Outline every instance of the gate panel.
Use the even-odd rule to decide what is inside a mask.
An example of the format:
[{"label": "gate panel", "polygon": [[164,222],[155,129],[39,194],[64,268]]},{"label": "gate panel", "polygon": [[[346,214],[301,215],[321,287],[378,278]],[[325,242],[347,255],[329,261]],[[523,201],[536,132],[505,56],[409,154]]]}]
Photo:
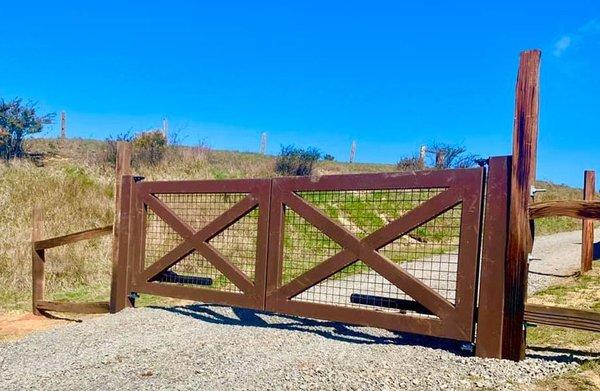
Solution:
[{"label": "gate panel", "polygon": [[269,214],[270,180],[226,180],[214,181],[141,182],[136,184],[134,221],[132,225],[134,234],[133,246],[137,247],[132,258],[132,290],[138,292],[260,309],[264,308],[264,302]]},{"label": "gate panel", "polygon": [[340,321],[468,341],[473,341],[474,317],[483,179],[483,169],[473,169],[410,173],[344,175],[328,176],[317,179],[304,177],[274,179],[272,186],[266,308],[273,311]]}]

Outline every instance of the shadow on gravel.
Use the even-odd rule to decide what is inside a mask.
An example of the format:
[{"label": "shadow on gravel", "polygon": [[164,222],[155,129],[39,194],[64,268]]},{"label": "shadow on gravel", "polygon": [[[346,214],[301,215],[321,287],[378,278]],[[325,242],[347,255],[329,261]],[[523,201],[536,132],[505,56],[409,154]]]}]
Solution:
[{"label": "shadow on gravel", "polygon": [[[194,304],[185,306],[165,307],[150,307],[191,317],[201,321],[216,324],[257,327],[312,333],[328,339],[359,344],[378,344],[415,345],[437,349],[442,349],[463,356],[471,356],[470,352],[461,348],[464,344],[459,342],[445,339],[391,331],[387,332],[375,329],[329,321],[318,320],[249,309],[217,305]],[[231,309],[232,316],[223,315],[222,311]]]}]

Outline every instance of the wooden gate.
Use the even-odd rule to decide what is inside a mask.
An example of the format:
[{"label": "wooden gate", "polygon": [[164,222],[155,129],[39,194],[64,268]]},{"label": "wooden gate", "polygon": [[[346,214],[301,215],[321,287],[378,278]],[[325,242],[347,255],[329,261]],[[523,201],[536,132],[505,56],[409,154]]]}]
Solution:
[{"label": "wooden gate", "polygon": [[272,189],[266,310],[307,316],[467,341],[473,341],[474,318],[483,180],[483,168],[409,173],[325,176],[317,180],[306,177],[273,179]]},{"label": "wooden gate", "polygon": [[473,342],[484,168],[407,173],[342,175],[313,178],[305,177],[264,180],[146,182],[132,183],[128,237],[120,238],[128,243],[128,291],[262,309]]},{"label": "wooden gate", "polygon": [[131,291],[185,299],[262,309],[264,305],[264,292],[266,267],[269,203],[271,180],[252,180],[147,182],[136,183],[132,206],[130,247]]}]

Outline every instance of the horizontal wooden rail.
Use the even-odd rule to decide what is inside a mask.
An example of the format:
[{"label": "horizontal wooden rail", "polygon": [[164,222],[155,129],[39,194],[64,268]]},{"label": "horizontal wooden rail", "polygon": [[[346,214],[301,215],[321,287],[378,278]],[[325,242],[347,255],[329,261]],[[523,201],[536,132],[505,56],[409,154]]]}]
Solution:
[{"label": "horizontal wooden rail", "polygon": [[51,238],[37,241],[33,241],[34,250],[41,250],[48,249],[64,245],[73,243],[84,240],[88,240],[103,236],[112,233],[113,227],[112,225],[108,225],[103,227],[91,229],[58,237]]},{"label": "horizontal wooden rail", "polygon": [[563,216],[584,219],[600,219],[600,201],[568,200],[570,201],[554,201],[532,204],[529,208],[529,215],[530,219],[535,219],[547,217]]},{"label": "horizontal wooden rail", "polygon": [[525,304],[525,321],[534,324],[541,324],[555,326],[572,328],[591,331],[600,332],[600,313],[567,308],[549,306],[533,304]]},{"label": "horizontal wooden rail", "polygon": [[84,314],[100,314],[109,312],[109,302],[91,302],[85,303],[63,302],[43,301],[39,301],[35,304],[38,311],[49,311],[66,312]]}]

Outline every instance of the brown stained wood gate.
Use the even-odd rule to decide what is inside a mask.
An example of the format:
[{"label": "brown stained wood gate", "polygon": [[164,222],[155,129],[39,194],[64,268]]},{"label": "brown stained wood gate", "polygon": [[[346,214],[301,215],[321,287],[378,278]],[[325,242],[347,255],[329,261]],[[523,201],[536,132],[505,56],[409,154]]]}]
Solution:
[{"label": "brown stained wood gate", "polygon": [[[136,184],[132,206],[130,271],[131,291],[150,294],[260,309],[264,308],[264,303],[269,209],[271,180],[240,180],[208,181],[141,182]],[[243,232],[253,236],[244,250],[243,257],[233,254],[225,254],[214,243],[239,222],[250,217],[251,223],[248,229],[252,232]],[[168,270],[191,259],[183,270],[186,275]],[[228,245],[230,235],[219,243]]]},{"label": "brown stained wood gate", "polygon": [[[465,341],[473,340],[483,178],[483,168],[409,173],[326,176],[316,180],[306,177],[273,179],[266,310],[333,320]],[[318,230],[338,246],[323,259],[290,278],[286,276],[290,255],[296,250],[284,233],[299,217]],[[369,204],[380,204],[376,214],[362,213],[367,222],[359,230],[328,206],[343,203],[349,204],[345,211],[350,215],[364,206],[353,208],[352,203],[359,204],[362,197]],[[407,206],[402,210],[383,217],[377,215],[394,208],[388,201]],[[437,230],[445,231],[445,240],[436,239]],[[379,218],[386,221],[379,224],[371,224]],[[408,235],[425,227],[419,234]],[[361,213],[356,213],[356,220],[361,220]],[[291,213],[298,217],[287,217]]]},{"label": "brown stained wood gate", "polygon": [[229,180],[150,182],[133,182],[129,216],[128,246],[127,263],[127,292],[145,293],[319,318],[473,342],[474,332],[484,175],[483,168],[405,173],[337,175],[316,178],[303,177],[266,180]]}]

